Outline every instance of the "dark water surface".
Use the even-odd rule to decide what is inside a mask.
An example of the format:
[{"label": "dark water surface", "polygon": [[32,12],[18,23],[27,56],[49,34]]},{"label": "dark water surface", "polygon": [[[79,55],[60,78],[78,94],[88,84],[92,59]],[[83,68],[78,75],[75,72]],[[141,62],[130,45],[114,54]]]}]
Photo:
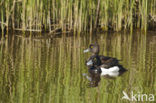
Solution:
[{"label": "dark water surface", "polygon": [[[123,90],[131,99],[132,92],[137,95],[137,101],[132,101],[137,102],[142,94],[147,94],[147,99],[151,96],[150,94],[156,95],[156,33],[150,32],[145,35],[144,33],[137,32],[132,35],[128,34],[122,34],[118,33],[114,34],[98,34],[95,36],[91,35],[76,37],[72,36],[64,37],[64,36],[51,39],[33,39],[15,36],[10,36],[0,41],[0,103],[128,103],[129,101],[125,99],[122,99],[123,95]],[[100,48],[100,54],[117,58],[121,60],[120,63],[129,70],[121,76],[114,79],[103,78],[102,76],[98,86],[93,88],[88,86],[89,81],[81,74],[88,72],[87,67],[85,65],[85,61],[90,55],[90,53],[84,54],[83,50],[87,48],[90,43],[95,43],[93,42],[98,41]],[[145,102],[146,98],[145,96],[144,100]]]}]

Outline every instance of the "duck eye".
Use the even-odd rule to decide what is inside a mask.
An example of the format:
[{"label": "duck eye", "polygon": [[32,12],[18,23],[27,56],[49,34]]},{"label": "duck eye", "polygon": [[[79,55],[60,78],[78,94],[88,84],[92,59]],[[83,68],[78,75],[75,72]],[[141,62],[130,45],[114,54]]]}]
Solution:
[{"label": "duck eye", "polygon": [[93,46],[90,47],[93,48]]}]

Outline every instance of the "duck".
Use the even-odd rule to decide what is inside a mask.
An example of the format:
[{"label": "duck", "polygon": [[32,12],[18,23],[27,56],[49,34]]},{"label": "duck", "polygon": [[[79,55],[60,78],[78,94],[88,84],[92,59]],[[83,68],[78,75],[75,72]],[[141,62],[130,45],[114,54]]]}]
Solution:
[{"label": "duck", "polygon": [[102,76],[111,77],[115,77],[119,76],[125,72],[126,71],[128,70],[126,69],[120,64],[115,65],[110,67],[109,65],[109,68],[106,64],[99,64],[99,66],[97,65],[98,61],[100,63],[100,59],[96,59],[98,58],[96,56],[92,56],[91,59],[85,64],[88,66],[88,70],[90,74],[100,74]]},{"label": "duck", "polygon": [[99,54],[100,49],[98,44],[96,41],[93,45],[93,43],[89,45],[89,48],[84,50],[84,53],[91,52],[92,53],[90,58],[88,58],[86,62],[90,63],[88,61],[92,59],[93,61],[93,58],[97,58],[95,59],[99,58],[101,63],[102,64],[104,64],[102,65],[106,67],[104,68],[108,68],[119,64],[119,60],[115,58],[106,56],[100,55]]},{"label": "duck", "polygon": [[119,65],[119,60],[115,58],[103,56],[104,55],[99,55],[99,46],[96,42],[95,44],[90,44],[89,48],[84,51],[85,52],[86,52],[90,51],[92,54],[88,60],[87,59],[86,64],[88,68],[89,73],[101,74],[99,75],[103,76],[112,77],[116,77],[122,74],[126,71],[128,70],[126,69],[120,64]]}]

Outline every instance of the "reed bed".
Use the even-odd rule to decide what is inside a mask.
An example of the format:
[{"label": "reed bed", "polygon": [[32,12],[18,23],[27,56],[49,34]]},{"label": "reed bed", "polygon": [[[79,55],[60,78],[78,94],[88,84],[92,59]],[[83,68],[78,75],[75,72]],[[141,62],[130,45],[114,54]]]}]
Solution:
[{"label": "reed bed", "polygon": [[59,32],[65,32],[72,31],[77,32],[88,31],[92,31],[98,29],[105,31],[111,30],[114,31],[129,30],[133,31],[135,29],[148,30],[148,27],[152,27],[155,26],[156,22],[156,0],[1,0],[0,3],[0,28],[1,32],[4,32],[4,30],[8,31],[9,29],[25,31],[50,32],[50,33]]}]

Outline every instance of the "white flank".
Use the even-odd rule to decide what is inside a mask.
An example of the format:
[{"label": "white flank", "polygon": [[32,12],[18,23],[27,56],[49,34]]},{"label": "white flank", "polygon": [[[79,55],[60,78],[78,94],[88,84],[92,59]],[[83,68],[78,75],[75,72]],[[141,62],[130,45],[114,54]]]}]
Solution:
[{"label": "white flank", "polygon": [[101,68],[102,74],[101,72],[101,76],[110,75],[108,76],[115,77],[119,75],[119,67],[117,66],[115,66],[108,69],[106,68]]}]

